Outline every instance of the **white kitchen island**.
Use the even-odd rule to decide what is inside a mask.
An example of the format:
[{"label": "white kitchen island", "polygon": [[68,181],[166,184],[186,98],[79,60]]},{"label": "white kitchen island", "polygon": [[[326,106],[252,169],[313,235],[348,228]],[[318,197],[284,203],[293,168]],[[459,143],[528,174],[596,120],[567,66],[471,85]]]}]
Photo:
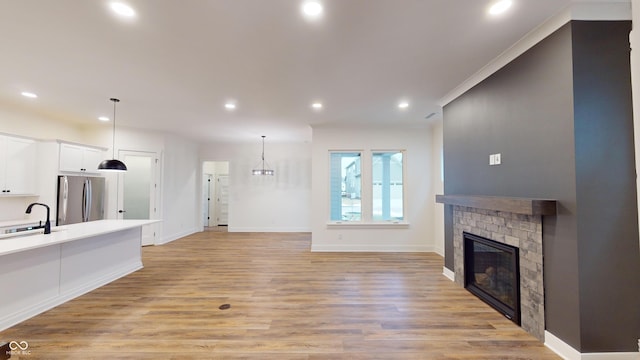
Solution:
[{"label": "white kitchen island", "polygon": [[5,329],[70,300],[142,268],[141,251],[141,243],[142,227],[158,220],[101,220],[84,223],[68,225],[58,228],[54,228],[51,234],[36,234],[0,239],[0,308],[0,331]]}]

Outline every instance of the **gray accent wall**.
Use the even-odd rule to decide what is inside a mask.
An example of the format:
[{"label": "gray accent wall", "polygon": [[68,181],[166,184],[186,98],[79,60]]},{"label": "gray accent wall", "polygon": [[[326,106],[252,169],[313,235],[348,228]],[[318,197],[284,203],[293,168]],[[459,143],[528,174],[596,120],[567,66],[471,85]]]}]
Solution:
[{"label": "gray accent wall", "polygon": [[[546,304],[545,309],[546,329],[580,352],[637,351],[637,340],[640,336],[640,263],[636,199],[634,150],[628,36],[632,23],[610,21],[604,22],[572,21],[444,108],[444,142],[445,194],[486,195],[558,199],[558,216],[543,218],[543,236]],[[452,207],[445,205],[445,266],[453,271]],[[503,164],[489,167],[489,154],[501,153]]]}]

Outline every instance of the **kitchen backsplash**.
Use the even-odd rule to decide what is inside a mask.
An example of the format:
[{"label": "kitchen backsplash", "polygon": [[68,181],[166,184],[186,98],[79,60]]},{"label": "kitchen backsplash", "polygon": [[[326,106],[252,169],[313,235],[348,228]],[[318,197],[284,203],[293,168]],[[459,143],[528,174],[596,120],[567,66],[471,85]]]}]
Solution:
[{"label": "kitchen backsplash", "polygon": [[23,219],[27,219],[27,218],[36,220],[45,218],[47,212],[43,209],[33,209],[33,213],[30,215],[25,214],[25,210],[30,203],[38,201],[38,197],[0,197],[0,221],[9,221]]}]

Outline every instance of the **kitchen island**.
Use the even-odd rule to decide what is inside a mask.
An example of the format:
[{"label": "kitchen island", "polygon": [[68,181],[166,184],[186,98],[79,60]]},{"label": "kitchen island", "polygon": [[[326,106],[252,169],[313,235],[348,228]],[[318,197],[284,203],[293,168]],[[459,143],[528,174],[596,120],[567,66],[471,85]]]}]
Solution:
[{"label": "kitchen island", "polygon": [[129,274],[142,268],[141,251],[142,227],[159,220],[101,220],[68,225],[58,228],[53,228],[51,234],[39,233],[0,239],[0,294],[0,331]]}]

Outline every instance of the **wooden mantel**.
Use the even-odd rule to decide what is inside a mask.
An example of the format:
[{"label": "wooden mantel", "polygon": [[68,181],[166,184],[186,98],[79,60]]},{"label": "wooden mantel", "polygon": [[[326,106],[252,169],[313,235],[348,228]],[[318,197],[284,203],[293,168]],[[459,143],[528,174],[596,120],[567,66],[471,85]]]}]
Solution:
[{"label": "wooden mantel", "polygon": [[545,216],[552,215],[556,215],[556,200],[512,197],[484,196],[464,195],[436,195],[436,202],[451,205],[455,205],[483,209],[529,215]]}]

